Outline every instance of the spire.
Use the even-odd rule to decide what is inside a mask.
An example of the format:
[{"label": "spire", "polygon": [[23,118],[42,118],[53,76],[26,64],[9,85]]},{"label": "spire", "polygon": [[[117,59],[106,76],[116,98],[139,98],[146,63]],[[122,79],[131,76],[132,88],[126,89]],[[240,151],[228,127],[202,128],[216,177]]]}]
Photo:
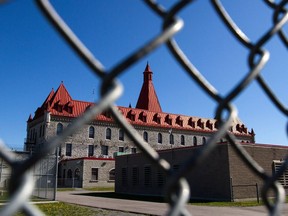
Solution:
[{"label": "spire", "polygon": [[143,74],[144,79],[140,94],[137,102],[136,108],[141,109],[143,109],[156,112],[162,112],[162,111],[157,95],[152,82],[152,78],[153,72],[151,71],[149,63],[147,61],[147,64]]}]

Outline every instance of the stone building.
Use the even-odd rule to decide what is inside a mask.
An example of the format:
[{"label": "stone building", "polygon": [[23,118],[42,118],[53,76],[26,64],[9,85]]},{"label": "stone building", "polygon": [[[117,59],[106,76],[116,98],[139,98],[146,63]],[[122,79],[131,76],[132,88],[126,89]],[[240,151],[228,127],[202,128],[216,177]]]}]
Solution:
[{"label": "stone building", "polygon": [[[263,180],[257,175],[251,171],[236,153],[233,147],[227,142],[218,143],[216,148],[205,161],[193,169],[186,177],[190,187],[190,199],[195,200],[224,201],[229,201],[256,198],[260,196]],[[115,191],[119,193],[156,196],[165,196],[165,185],[167,181],[167,177],[142,154],[140,153],[131,155],[123,155],[116,158],[116,172],[117,180],[115,183]],[[270,175],[277,170],[283,162],[288,152],[288,146],[281,146],[250,143],[243,143],[242,145],[252,158]],[[160,157],[168,161],[176,172],[182,164],[198,150],[201,146],[190,146],[188,147],[162,150],[158,151]],[[288,170],[279,179],[287,194],[288,190]],[[273,196],[273,192],[269,195]]]},{"label": "stone building", "polygon": [[[76,133],[69,137],[62,143],[59,151],[60,159],[58,172],[59,184],[63,186],[94,187],[100,185],[110,185],[114,183],[115,173],[115,157],[116,155],[137,153],[139,151],[132,141],[126,136],[124,132],[113,120],[109,112],[106,111],[97,116],[88,124],[83,127]],[[163,112],[152,81],[152,72],[148,63],[143,73],[144,79],[137,103],[135,108],[118,106],[118,109],[143,137],[154,149],[159,150],[191,146],[196,146],[204,144],[211,134],[217,130],[217,121],[213,119],[182,115]],[[30,115],[27,124],[27,136],[25,144],[25,150],[30,151],[34,151],[47,143],[49,139],[61,133],[62,130],[69,126],[74,119],[78,117],[93,104],[92,102],[80,101],[72,98],[62,82],[56,91],[52,90],[42,104],[35,112],[34,116]],[[254,143],[254,134],[253,129],[249,132],[246,126],[237,118],[231,127],[231,131],[237,138],[239,142],[247,143]]]}]

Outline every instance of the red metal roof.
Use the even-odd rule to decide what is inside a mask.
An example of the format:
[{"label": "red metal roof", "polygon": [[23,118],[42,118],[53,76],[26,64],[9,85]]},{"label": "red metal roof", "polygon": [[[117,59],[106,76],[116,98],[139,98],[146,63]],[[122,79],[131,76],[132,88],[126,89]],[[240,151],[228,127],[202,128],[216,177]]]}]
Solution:
[{"label": "red metal roof", "polygon": [[[138,101],[140,105],[137,104],[136,108],[126,107],[118,107],[119,111],[125,116],[128,122],[135,126],[146,126],[157,127],[169,130],[171,129],[199,131],[210,133],[217,130],[217,120],[213,119],[203,118],[167,113],[162,112],[157,96],[152,83],[152,76],[147,76],[152,74],[148,63],[144,72],[144,79],[148,80],[148,84],[144,82]],[[56,91],[52,90],[47,97],[41,107],[37,109],[33,118],[29,117],[29,122],[33,121],[48,112],[53,116],[59,116],[71,118],[79,117],[88,108],[93,105],[93,103],[84,101],[74,100],[72,98],[62,82]],[[244,125],[239,119],[236,119],[231,128],[232,133],[245,136],[255,136],[254,132],[250,133]],[[113,120],[108,112],[104,112],[94,118],[97,121],[113,122]],[[148,87],[148,91],[154,91],[147,96],[147,92],[143,93]],[[152,100],[147,101],[145,100],[151,96]]]},{"label": "red metal roof", "polygon": [[144,81],[141,90],[140,95],[139,95],[137,103],[136,108],[143,109],[151,111],[159,112],[163,112],[162,111],[156,92],[152,81],[152,76],[153,72],[152,72],[148,63],[147,64],[145,70],[143,73],[144,77]]}]

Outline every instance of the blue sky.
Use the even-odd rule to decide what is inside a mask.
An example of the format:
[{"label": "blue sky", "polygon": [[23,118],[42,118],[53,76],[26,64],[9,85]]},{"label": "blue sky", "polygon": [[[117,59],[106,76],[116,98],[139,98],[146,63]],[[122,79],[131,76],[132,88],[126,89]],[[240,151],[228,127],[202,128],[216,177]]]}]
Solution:
[{"label": "blue sky", "polygon": [[[74,99],[88,101],[98,100],[99,96],[99,82],[89,69],[77,56],[45,19],[32,0],[18,0],[0,5],[0,65],[1,75],[0,137],[9,147],[22,149],[26,133],[26,122],[28,118],[42,103],[52,88],[57,89],[62,80]],[[78,0],[61,1],[52,1],[58,11],[68,24],[83,42],[107,69],[111,68],[146,42],[157,35],[162,27],[161,21],[142,1],[130,0],[112,0],[108,1]],[[208,0],[196,1],[183,10],[179,15],[184,21],[184,27],[175,37],[179,45],[191,61],[207,79],[222,95],[226,95],[233,87],[249,70],[247,61],[248,52],[229,32],[222,23]],[[142,83],[142,73],[148,60],[154,73],[153,81],[163,110],[165,112],[204,117],[214,117],[216,103],[197,86],[186,74],[180,66],[173,58],[166,47],[163,45],[133,65],[123,74],[119,78],[125,87],[124,93],[116,103],[122,106],[135,106]],[[234,101],[241,119],[249,129],[253,128],[256,134],[256,143],[262,143],[287,145],[286,124],[286,117],[276,109],[256,82],[252,82],[246,90],[238,97]],[[239,1],[224,0],[223,3],[235,21],[249,37],[253,41],[258,40],[272,25],[272,10],[260,0]],[[288,103],[287,66],[287,50],[276,35],[265,47],[270,53],[270,60],[262,72],[263,77],[267,80],[273,90],[284,103]],[[159,1],[168,7],[175,1]]]}]

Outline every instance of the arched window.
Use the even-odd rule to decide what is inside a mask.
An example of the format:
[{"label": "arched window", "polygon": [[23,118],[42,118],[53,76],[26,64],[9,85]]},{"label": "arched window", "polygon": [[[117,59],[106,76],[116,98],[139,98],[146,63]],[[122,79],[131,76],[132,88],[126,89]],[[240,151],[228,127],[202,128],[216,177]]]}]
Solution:
[{"label": "arched window", "polygon": [[161,144],[162,144],[162,134],[160,133],[158,133],[158,143]]},{"label": "arched window", "polygon": [[170,134],[169,138],[170,144],[174,144],[174,135],[172,134]]},{"label": "arched window", "polygon": [[77,180],[81,179],[80,178],[80,172],[79,168],[77,168],[75,169],[74,178]]},{"label": "arched window", "polygon": [[67,178],[72,178],[72,176],[73,174],[71,169],[69,169],[67,173]]},{"label": "arched window", "polygon": [[205,145],[206,143],[206,138],[204,136],[202,139],[202,144]]},{"label": "arched window", "polygon": [[143,137],[144,141],[148,142],[148,133],[145,131],[144,130]]},{"label": "arched window", "polygon": [[185,145],[185,139],[184,135],[181,135],[181,145]]},{"label": "arched window", "polygon": [[113,169],[109,171],[109,181],[115,181],[115,169]]},{"label": "arched window", "polygon": [[89,138],[94,138],[95,130],[93,126],[90,126],[89,129]]},{"label": "arched window", "polygon": [[58,122],[57,127],[56,134],[59,135],[63,130],[63,124],[59,123]]},{"label": "arched window", "polygon": [[123,129],[119,129],[119,139],[120,141],[124,141],[124,130]]},{"label": "arched window", "polygon": [[193,146],[197,146],[197,137],[195,135],[193,138]]},{"label": "arched window", "polygon": [[112,129],[108,128],[106,130],[106,139],[111,140],[111,130]]}]

